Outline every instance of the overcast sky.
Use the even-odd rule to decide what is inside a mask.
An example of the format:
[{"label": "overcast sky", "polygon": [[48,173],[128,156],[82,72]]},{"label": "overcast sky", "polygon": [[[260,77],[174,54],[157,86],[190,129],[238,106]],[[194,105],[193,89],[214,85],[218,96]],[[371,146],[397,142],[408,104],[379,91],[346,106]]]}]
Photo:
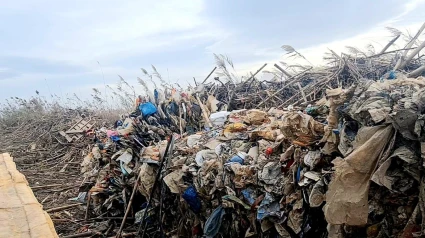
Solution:
[{"label": "overcast sky", "polygon": [[391,34],[384,27],[391,26],[414,32],[424,22],[425,0],[365,0],[289,1],[219,0],[209,1],[187,0],[122,0],[17,0],[0,2],[0,100],[13,96],[30,97],[37,89],[43,95],[48,95],[50,91],[59,95],[76,94],[82,97],[89,97],[92,87],[103,88],[104,83],[99,62],[103,69],[106,84],[113,85],[118,81],[118,74],[135,85],[137,77],[143,76],[140,67],[149,69],[152,63],[165,78],[178,83],[193,82],[192,76],[201,81],[214,66],[213,53],[226,54],[233,60],[235,67],[240,73],[254,71],[265,63],[273,64],[283,59],[284,52],[280,47],[285,44],[293,46],[315,64],[320,64],[324,51],[329,48],[340,52],[347,45],[363,48],[368,43],[373,43],[378,48],[391,40]]}]

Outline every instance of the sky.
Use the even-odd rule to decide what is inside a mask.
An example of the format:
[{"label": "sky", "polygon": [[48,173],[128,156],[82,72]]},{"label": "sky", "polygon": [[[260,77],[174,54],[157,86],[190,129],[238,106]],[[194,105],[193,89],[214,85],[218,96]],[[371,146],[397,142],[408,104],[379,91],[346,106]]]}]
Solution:
[{"label": "sky", "polygon": [[425,0],[364,0],[292,1],[216,0],[212,1],[192,0],[125,0],[121,1],[109,0],[14,0],[16,1],[0,1],[0,101],[12,97],[27,98],[34,95],[36,90],[42,95],[55,94],[64,97],[75,94],[82,98],[90,97],[93,88],[104,89],[105,84],[114,87],[121,76],[141,91],[141,86],[137,84],[137,77],[143,78],[142,67],[151,72],[151,65],[155,66],[165,80],[183,85],[193,84],[193,76],[198,81],[202,81],[215,65],[214,53],[227,55],[233,62],[238,75],[254,72],[266,62],[271,67],[275,62],[291,60],[280,47],[289,44],[299,51],[314,65],[324,64],[322,58],[325,51],[331,49],[337,52],[346,51],[346,45],[362,49],[370,42],[379,50],[391,39],[391,34],[384,28],[390,26],[414,34],[424,22]]}]

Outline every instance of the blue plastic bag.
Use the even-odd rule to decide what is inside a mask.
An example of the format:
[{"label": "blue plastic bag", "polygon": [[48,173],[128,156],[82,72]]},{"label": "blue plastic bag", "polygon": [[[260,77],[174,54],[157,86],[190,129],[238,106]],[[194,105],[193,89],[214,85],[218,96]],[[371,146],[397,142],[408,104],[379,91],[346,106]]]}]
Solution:
[{"label": "blue plastic bag", "polygon": [[387,79],[388,79],[392,80],[397,78],[395,71],[391,70]]},{"label": "blue plastic bag", "polygon": [[223,216],[225,215],[225,211],[223,207],[221,206],[219,206],[212,212],[210,216],[207,220],[204,227],[204,234],[207,238],[214,237],[218,234],[220,226],[221,226]]},{"label": "blue plastic bag", "polygon": [[195,213],[199,213],[201,209],[201,203],[197,194],[197,192],[195,188],[191,185],[185,190],[182,196],[184,200],[188,203],[190,207]]},{"label": "blue plastic bag", "polygon": [[158,100],[159,96],[159,94],[157,90],[158,89],[154,89],[154,96],[155,100]]},{"label": "blue plastic bag", "polygon": [[148,102],[141,104],[139,107],[140,111],[141,111],[143,116],[145,117],[150,116],[156,113],[157,111],[157,109],[154,104],[150,102]]},{"label": "blue plastic bag", "polygon": [[238,163],[242,165],[244,164],[244,160],[240,157],[236,155],[232,157],[229,161],[230,162],[234,162]]}]

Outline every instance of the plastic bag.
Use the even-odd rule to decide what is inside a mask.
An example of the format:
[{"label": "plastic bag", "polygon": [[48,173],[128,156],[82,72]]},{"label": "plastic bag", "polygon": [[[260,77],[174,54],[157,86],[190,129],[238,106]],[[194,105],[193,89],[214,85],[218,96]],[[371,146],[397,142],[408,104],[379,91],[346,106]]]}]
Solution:
[{"label": "plastic bag", "polygon": [[[390,139],[394,129],[390,126],[383,127],[378,125],[377,127],[365,127],[360,130],[356,138],[358,144],[352,153],[344,159],[336,158],[333,162],[335,165],[335,172],[334,177],[330,184],[326,196],[326,204],[324,208],[325,217],[328,223],[337,225],[341,224],[356,225],[365,225],[368,220],[368,196],[370,180],[381,152],[385,147]],[[371,136],[365,137],[366,134]]]},{"label": "plastic bag", "polygon": [[207,238],[211,237],[215,237],[218,233],[220,228],[225,211],[223,207],[221,206],[220,206],[215,209],[207,220],[205,224],[204,230],[204,234]]},{"label": "plastic bag", "polygon": [[157,107],[156,109],[155,105],[150,102],[146,102],[148,103],[141,104],[139,107],[140,111],[141,111],[143,116],[145,117],[155,114],[157,111]]},{"label": "plastic bag", "polygon": [[191,185],[185,190],[182,196],[184,200],[188,203],[190,207],[195,213],[199,213],[201,209],[201,203],[197,194],[197,192],[195,188]]},{"label": "plastic bag", "polygon": [[212,113],[209,118],[212,124],[216,126],[220,126],[224,125],[224,124],[227,120],[228,115],[230,115],[230,112],[224,111],[219,111],[221,112]]}]

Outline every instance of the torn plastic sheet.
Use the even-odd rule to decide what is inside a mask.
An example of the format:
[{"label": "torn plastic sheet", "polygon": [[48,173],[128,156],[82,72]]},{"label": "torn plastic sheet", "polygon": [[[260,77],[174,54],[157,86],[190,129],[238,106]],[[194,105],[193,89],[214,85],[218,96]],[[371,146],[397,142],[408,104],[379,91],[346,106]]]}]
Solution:
[{"label": "torn plastic sheet", "polygon": [[275,228],[276,230],[279,234],[281,238],[291,238],[291,236],[289,232],[280,224],[278,223],[274,223]]},{"label": "torn plastic sheet", "polygon": [[257,220],[261,220],[267,217],[272,216],[281,216],[280,211],[280,205],[278,201],[269,193],[266,193],[266,194],[259,207],[258,206],[257,216]]},{"label": "torn plastic sheet", "polygon": [[400,191],[403,192],[407,190],[412,187],[414,183],[413,183],[412,179],[406,178],[407,174],[417,181],[420,181],[419,159],[412,150],[408,149],[408,148],[404,146],[396,149],[393,153],[387,160],[383,162],[373,175],[371,180],[379,185],[387,187],[390,190]]},{"label": "torn plastic sheet", "polygon": [[198,166],[202,167],[205,161],[211,160],[217,158],[217,155],[215,151],[213,150],[200,150],[196,155],[195,160]]},{"label": "torn plastic sheet", "polygon": [[321,156],[321,152],[319,151],[310,151],[305,155],[304,159],[304,163],[310,167],[310,169],[314,169],[315,166],[320,162]]},{"label": "torn plastic sheet", "polygon": [[259,179],[263,181],[267,184],[275,184],[278,180],[281,175],[282,175],[281,168],[279,164],[279,162],[268,162],[264,167],[260,174],[259,175]]},{"label": "torn plastic sheet", "polygon": [[353,141],[354,141],[358,131],[358,126],[357,122],[353,121],[346,121],[343,125],[341,130],[340,137],[340,142],[338,146],[338,150],[342,153],[342,155],[346,157],[347,156],[353,151]]},{"label": "torn plastic sheet", "polygon": [[146,163],[145,163],[141,165],[140,174],[140,185],[138,186],[139,190],[143,196],[148,197],[149,197],[155,181],[155,172],[154,167]]},{"label": "torn plastic sheet", "polygon": [[303,213],[302,209],[298,209],[300,210],[292,210],[289,212],[288,219],[288,227],[289,227],[297,234],[299,234],[300,233],[302,229],[301,229],[303,221]]},{"label": "torn plastic sheet", "polygon": [[230,114],[232,112],[223,111],[219,111],[221,112],[216,112],[211,114],[209,120],[210,118],[211,123],[216,126],[223,126],[227,120],[227,118]]},{"label": "torn plastic sheet", "polygon": [[127,149],[123,154],[122,154],[115,160],[120,161],[121,161],[126,164],[129,164],[127,163],[131,162],[133,156],[132,155]]},{"label": "torn plastic sheet", "polygon": [[172,193],[176,193],[176,194],[180,193],[180,189],[181,190],[179,186],[181,184],[183,184],[183,182],[182,178],[183,174],[181,170],[177,170],[170,173],[163,178],[163,180],[168,187]]},{"label": "torn plastic sheet", "polygon": [[67,200],[71,201],[77,201],[83,203],[86,201],[87,196],[87,192],[79,192],[78,196],[75,198],[71,198]]},{"label": "torn plastic sheet", "polygon": [[374,169],[381,153],[389,141],[393,132],[392,126],[378,126],[376,127],[362,128],[358,135],[361,136],[362,132],[368,134],[374,132],[372,136],[351,153],[346,159],[336,158],[333,162],[335,166],[335,172],[334,177],[329,185],[329,189],[326,194],[326,204],[324,208],[325,217],[329,224],[363,225],[367,223],[368,213],[368,196],[370,180]]},{"label": "torn plastic sheet", "polygon": [[[209,109],[211,113],[215,113],[218,109],[217,104],[220,103],[213,95],[208,95],[207,101],[206,104],[207,108]],[[212,122],[211,118],[210,119]],[[230,115],[230,112],[229,113]]]},{"label": "torn plastic sheet", "polygon": [[395,129],[399,131],[404,138],[412,140],[417,140],[418,137],[415,133],[415,124],[418,118],[418,116],[416,112],[412,110],[408,109],[404,110],[402,110],[398,111],[395,115],[391,115],[391,120],[393,125]]},{"label": "torn plastic sheet", "polygon": [[307,178],[315,181],[316,182],[320,180],[321,176],[322,175],[318,172],[312,171],[308,171],[304,173],[303,176]]},{"label": "torn plastic sheet", "polygon": [[188,147],[194,147],[198,143],[202,136],[203,135],[194,134],[189,136],[188,135],[187,142]]},{"label": "torn plastic sheet", "polygon": [[129,176],[133,171],[125,162],[121,161],[120,162],[120,166],[121,170],[124,175],[125,176]]}]

